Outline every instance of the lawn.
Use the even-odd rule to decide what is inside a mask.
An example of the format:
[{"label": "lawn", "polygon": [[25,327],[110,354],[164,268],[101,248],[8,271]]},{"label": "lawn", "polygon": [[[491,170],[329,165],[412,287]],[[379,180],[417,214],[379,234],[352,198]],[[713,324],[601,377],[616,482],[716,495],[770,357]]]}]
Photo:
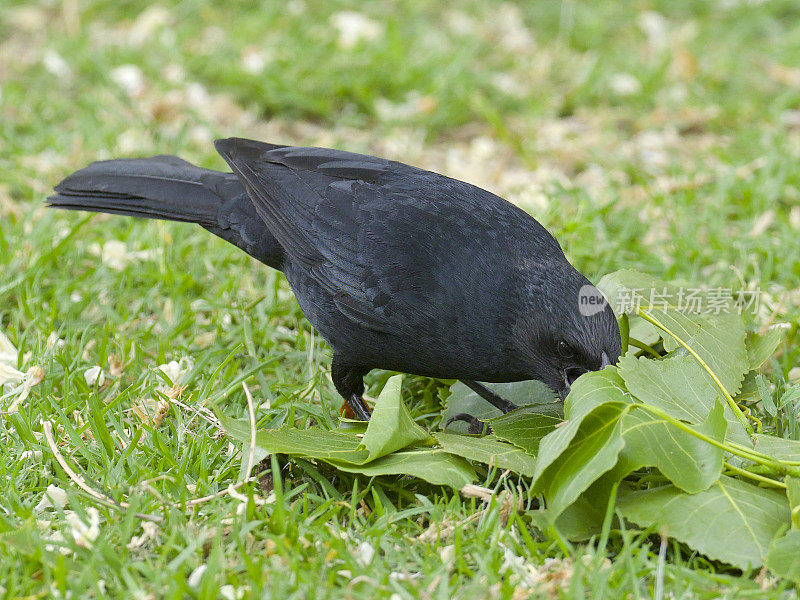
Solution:
[{"label": "lawn", "polygon": [[[791,1],[519,2],[230,2],[32,1],[5,0],[0,7],[0,334],[0,362],[30,373],[28,390],[0,387],[0,597],[407,598],[798,597],[795,584],[759,570],[741,572],[646,529],[612,529],[606,542],[565,543],[503,505],[399,476],[368,478],[276,454],[254,467],[252,481],[237,485],[248,473],[249,447],[225,435],[212,407],[228,417],[248,420],[248,389],[258,428],[334,426],[341,401],[329,379],[330,351],[304,318],[284,278],[196,226],[46,210],[42,202],[59,179],[95,159],[171,153],[210,168],[225,168],[210,142],[217,137],[240,136],[287,144],[329,146],[384,156],[476,183],[522,206],[556,235],[572,263],[594,282],[610,271],[631,267],[665,280],[761,291],[755,326],[785,323],[784,340],[764,373],[776,391],[800,378],[800,6]],[[447,383],[407,376],[401,392],[413,418],[425,428],[438,429]],[[483,486],[510,493],[527,487],[525,480],[486,469]],[[368,395],[376,397],[391,374],[372,372]]]}]

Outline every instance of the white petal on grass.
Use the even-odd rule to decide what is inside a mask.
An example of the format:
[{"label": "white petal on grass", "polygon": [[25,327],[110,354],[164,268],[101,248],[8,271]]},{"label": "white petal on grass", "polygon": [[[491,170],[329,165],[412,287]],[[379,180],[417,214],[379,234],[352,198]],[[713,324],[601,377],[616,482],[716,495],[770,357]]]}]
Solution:
[{"label": "white petal on grass", "polygon": [[42,62],[45,68],[52,74],[59,78],[64,79],[70,76],[71,70],[65,59],[58,53],[51,49],[46,50],[42,59]]},{"label": "white petal on grass", "polygon": [[55,348],[56,351],[60,351],[64,347],[65,343],[64,339],[59,338],[56,332],[51,332],[46,342],[46,348],[49,350]]},{"label": "white petal on grass", "polygon": [[452,543],[447,545],[439,548],[438,552],[441,560],[442,564],[449,568],[455,560],[455,547]]},{"label": "white petal on grass", "polygon": [[641,92],[642,86],[638,79],[630,73],[615,73],[609,77],[609,86],[612,91],[619,96],[631,96]]},{"label": "white petal on grass", "polygon": [[169,11],[165,7],[158,5],[152,5],[141,12],[134,22],[128,33],[128,39],[131,45],[135,47],[140,47],[151,38],[154,32],[167,25],[172,21],[172,17]]},{"label": "white petal on grass", "polygon": [[273,59],[273,55],[269,50],[255,46],[249,46],[242,51],[241,60],[242,68],[246,71],[252,74],[258,74],[263,72],[267,66]]},{"label": "white petal on grass", "polygon": [[198,587],[206,570],[207,570],[207,565],[203,564],[193,570],[187,579],[187,583],[190,587],[194,588]]},{"label": "white petal on grass", "polygon": [[11,367],[17,367],[17,359],[18,351],[5,334],[0,330],[0,365],[4,364]]},{"label": "white petal on grass", "polygon": [[66,506],[68,502],[67,493],[61,488],[52,484],[46,489],[41,500],[34,508],[34,512],[40,512],[49,508],[62,508]]},{"label": "white petal on grass", "polygon": [[179,383],[185,374],[192,369],[194,362],[192,358],[187,356],[183,356],[177,361],[173,360],[165,364],[159,365],[158,369],[160,370],[175,384]]},{"label": "white petal on grass", "polygon": [[0,363],[0,386],[7,384],[11,384],[18,383],[24,380],[26,374],[6,364]]},{"label": "white petal on grass", "polygon": [[156,540],[159,533],[159,528],[157,524],[150,521],[143,521],[141,522],[143,533],[139,536],[132,536],[129,542],[125,547],[129,550],[134,550],[140,548],[147,542],[151,540]]},{"label": "white petal on grass", "polygon": [[794,206],[790,211],[789,217],[789,221],[791,225],[794,229],[800,229],[800,206]]},{"label": "white petal on grass", "polygon": [[337,29],[339,34],[338,43],[343,48],[353,48],[360,40],[369,41],[374,41],[383,35],[383,26],[379,23],[356,11],[341,11],[332,15],[330,19],[331,24]]},{"label": "white petal on grass", "polygon": [[668,29],[668,22],[664,16],[657,12],[648,10],[640,13],[637,18],[637,23],[642,32],[647,36],[649,45],[656,51],[663,51],[669,46]]},{"label": "white petal on grass", "polygon": [[356,559],[362,566],[366,567],[370,565],[374,557],[375,553],[374,547],[368,542],[364,541],[359,544],[357,548],[356,555]]},{"label": "white petal on grass", "polygon": [[751,237],[760,237],[771,227],[775,220],[775,211],[771,209],[761,214],[755,221],[749,235]]},{"label": "white petal on grass", "polygon": [[44,378],[45,372],[42,366],[36,365],[30,368],[24,373],[0,362],[0,403],[8,399],[13,399],[10,405],[4,409],[7,414],[16,413],[20,404],[26,400],[30,392],[31,388],[41,382]]},{"label": "white petal on grass", "polygon": [[220,587],[219,591],[219,595],[226,600],[241,600],[244,596],[246,592],[246,588],[242,587],[235,587],[231,584],[227,584]]},{"label": "white petal on grass", "polygon": [[91,367],[84,372],[84,377],[87,383],[90,387],[96,385],[102,386],[105,381],[105,374],[100,366],[95,365]]},{"label": "white petal on grass", "polygon": [[144,77],[142,71],[138,66],[131,64],[127,64],[114,68],[109,74],[111,80],[119,86],[130,96],[136,96],[142,93],[144,89]]}]

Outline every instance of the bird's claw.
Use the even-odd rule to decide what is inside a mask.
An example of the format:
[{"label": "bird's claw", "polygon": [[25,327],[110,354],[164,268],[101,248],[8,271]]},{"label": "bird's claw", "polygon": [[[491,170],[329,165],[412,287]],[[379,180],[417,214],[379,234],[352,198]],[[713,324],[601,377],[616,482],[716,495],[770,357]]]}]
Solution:
[{"label": "bird's claw", "polygon": [[447,420],[444,426],[445,429],[454,422],[461,421],[468,423],[469,425],[467,433],[470,434],[482,434],[489,425],[481,421],[475,417],[466,413],[458,413]]}]

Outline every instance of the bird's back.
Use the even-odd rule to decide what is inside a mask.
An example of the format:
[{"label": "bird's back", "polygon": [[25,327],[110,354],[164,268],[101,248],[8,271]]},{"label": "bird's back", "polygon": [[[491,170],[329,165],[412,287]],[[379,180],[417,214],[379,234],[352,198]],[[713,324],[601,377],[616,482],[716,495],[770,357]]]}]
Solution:
[{"label": "bird's back", "polygon": [[511,304],[520,287],[514,282],[520,269],[539,262],[545,270],[550,261],[566,261],[557,242],[535,219],[505,200],[475,186],[397,162],[335,150],[317,148],[279,147],[235,139],[219,141],[216,146],[245,186],[260,217],[287,253],[283,269],[307,317],[337,351],[357,353],[368,361],[382,361],[384,368],[420,373],[408,360],[426,366],[427,374],[452,373],[454,365],[436,365],[449,360],[468,370],[477,365],[486,370],[488,360],[501,364],[503,348],[490,349],[475,340],[511,329]]}]

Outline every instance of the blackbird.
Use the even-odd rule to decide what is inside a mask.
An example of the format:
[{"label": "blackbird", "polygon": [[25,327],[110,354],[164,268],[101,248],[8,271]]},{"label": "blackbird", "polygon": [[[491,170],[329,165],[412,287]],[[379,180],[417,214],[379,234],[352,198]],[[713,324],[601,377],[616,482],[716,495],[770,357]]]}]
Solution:
[{"label": "blackbird", "polygon": [[203,169],[174,156],[98,161],[74,173],[58,184],[48,202],[53,207],[196,223],[269,266],[283,272],[308,320],[329,343],[333,351],[331,373],[334,385],[360,420],[370,419],[363,397],[363,376],[375,368],[445,379],[458,379],[505,413],[517,407],[478,382],[509,382],[538,378],[563,398],[578,375],[617,362],[621,345],[619,328],[611,308],[589,281],[567,261],[557,241],[538,221],[513,204],[476,186],[394,161],[333,149],[285,146],[237,138],[216,140],[216,149],[232,168],[232,173]]}]

